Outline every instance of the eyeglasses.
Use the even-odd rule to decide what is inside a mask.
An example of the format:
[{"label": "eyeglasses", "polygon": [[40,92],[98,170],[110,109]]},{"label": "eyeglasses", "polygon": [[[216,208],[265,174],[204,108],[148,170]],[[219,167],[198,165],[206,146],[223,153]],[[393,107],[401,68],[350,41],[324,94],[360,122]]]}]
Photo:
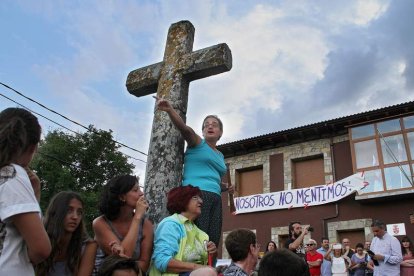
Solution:
[{"label": "eyeglasses", "polygon": [[202,198],[201,197],[197,195],[198,196],[194,196],[193,195],[192,200],[198,201],[202,201]]},{"label": "eyeglasses", "polygon": [[310,244],[306,244],[306,246],[312,246],[316,245],[312,243]]},{"label": "eyeglasses", "polygon": [[209,128],[207,127],[212,126],[214,128],[218,128],[219,127],[219,123],[215,122],[211,122],[213,123],[206,123],[202,126],[205,128]]}]

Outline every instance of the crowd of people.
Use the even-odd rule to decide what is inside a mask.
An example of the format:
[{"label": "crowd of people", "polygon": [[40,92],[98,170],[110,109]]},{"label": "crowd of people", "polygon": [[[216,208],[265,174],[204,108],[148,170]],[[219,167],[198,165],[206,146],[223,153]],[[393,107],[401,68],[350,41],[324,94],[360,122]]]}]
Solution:
[{"label": "crowd of people", "polygon": [[224,242],[231,259],[230,266],[214,268],[221,235],[221,192],[226,191],[233,192],[233,188],[225,182],[226,167],[223,156],[215,147],[223,132],[223,125],[219,118],[211,115],[206,117],[202,124],[203,138],[197,135],[194,130],[187,126],[168,101],[157,97],[158,110],[166,112],[182,134],[188,145],[185,157],[183,184],[169,191],[167,197],[167,209],[171,215],[162,220],[154,231],[153,225],[145,216],[149,206],[139,185],[139,179],[131,175],[123,175],[112,178],[103,187],[99,207],[101,215],[93,221],[93,237],[88,236],[83,220],[84,203],[78,192],[62,191],[54,196],[42,217],[39,205],[41,187],[39,177],[28,168],[40,140],[41,128],[36,117],[28,111],[18,108],[7,108],[0,113],[0,275],[7,275],[167,275],[192,276],[203,275],[246,276],[250,275],[311,276],[414,275],[414,247],[409,237],[403,237],[401,242],[386,232],[385,223],[375,219],[371,226],[374,237],[371,241],[356,244],[353,250],[349,239],[344,238],[341,243],[330,243],[328,238],[322,238],[319,250],[315,239],[304,240],[311,229],[302,226],[300,222],[292,222],[289,226],[289,236],[282,249],[273,240],[267,244],[262,258],[255,233],[247,229],[235,229],[228,234]]},{"label": "crowd of people", "polygon": [[10,108],[3,110],[0,114],[0,275],[111,275],[118,270],[124,270],[133,275],[207,275],[216,271],[212,269],[217,253],[216,244],[220,242],[222,220],[221,201],[221,193],[226,190],[233,191],[222,179],[227,171],[223,156],[215,147],[222,134],[223,126],[218,116],[209,115],[202,123],[203,139],[183,122],[167,100],[158,99],[157,104],[159,110],[167,112],[188,143],[185,160],[184,180],[182,185],[168,192],[167,208],[172,215],[162,220],[154,233],[153,224],[144,216],[149,206],[139,186],[138,179],[131,175],[123,175],[112,178],[104,185],[99,206],[101,215],[93,221],[93,237],[88,237],[83,220],[84,204],[79,194],[69,191],[63,191],[55,195],[50,202],[43,219],[39,205],[41,188],[40,181],[36,174],[28,168],[37,149],[41,134],[41,127],[36,117],[27,110],[19,108]]},{"label": "crowd of people", "polygon": [[370,228],[375,237],[370,241],[356,243],[355,248],[351,249],[351,241],[347,238],[343,238],[341,243],[330,243],[328,238],[322,237],[319,250],[317,247],[317,242],[312,239],[308,239],[305,244],[305,237],[309,230],[309,227],[304,227],[298,222],[292,222],[289,226],[290,238],[286,241],[285,248],[292,252],[296,256],[307,264],[307,271],[303,274],[296,274],[282,273],[276,275],[299,275],[322,276],[361,276],[380,275],[395,276],[399,275],[403,276],[414,275],[414,260],[413,251],[414,247],[409,237],[405,236],[400,241],[395,237],[386,232],[386,224],[379,220],[373,220]]}]

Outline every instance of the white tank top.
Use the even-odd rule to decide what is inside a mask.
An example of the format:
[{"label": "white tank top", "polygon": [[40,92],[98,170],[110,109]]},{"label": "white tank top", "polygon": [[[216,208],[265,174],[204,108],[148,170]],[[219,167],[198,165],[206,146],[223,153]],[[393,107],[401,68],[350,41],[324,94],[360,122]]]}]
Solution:
[{"label": "white tank top", "polygon": [[344,275],[348,275],[346,266],[345,261],[346,260],[342,257],[336,257],[332,256],[332,267],[331,265],[333,275],[337,276]]}]

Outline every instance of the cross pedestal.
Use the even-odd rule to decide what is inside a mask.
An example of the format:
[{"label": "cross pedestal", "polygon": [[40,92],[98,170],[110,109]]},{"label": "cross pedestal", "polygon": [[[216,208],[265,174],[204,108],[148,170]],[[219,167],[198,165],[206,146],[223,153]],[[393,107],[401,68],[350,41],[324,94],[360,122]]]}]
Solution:
[{"label": "cross pedestal", "polygon": [[[229,47],[223,43],[196,51],[192,51],[195,30],[190,21],[181,21],[170,25],[163,61],[158,63],[135,70],[129,73],[126,84],[128,91],[138,97],[148,95],[156,91],[158,97],[162,97],[170,101],[180,116],[186,121],[189,83],[194,80],[229,71],[232,66],[232,56]],[[168,213],[166,209],[166,193],[171,189],[181,185],[182,179],[184,148],[184,140],[165,112],[154,112],[154,116],[147,162],[145,182],[145,194],[150,206],[149,213],[149,218],[157,225]]]}]

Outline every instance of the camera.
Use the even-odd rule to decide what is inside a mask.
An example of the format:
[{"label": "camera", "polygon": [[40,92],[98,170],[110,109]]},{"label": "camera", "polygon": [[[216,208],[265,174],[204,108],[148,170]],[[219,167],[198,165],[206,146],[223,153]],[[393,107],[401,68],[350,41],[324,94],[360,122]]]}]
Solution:
[{"label": "camera", "polygon": [[314,230],[315,229],[311,226],[310,226],[306,229],[310,232],[313,232]]}]

